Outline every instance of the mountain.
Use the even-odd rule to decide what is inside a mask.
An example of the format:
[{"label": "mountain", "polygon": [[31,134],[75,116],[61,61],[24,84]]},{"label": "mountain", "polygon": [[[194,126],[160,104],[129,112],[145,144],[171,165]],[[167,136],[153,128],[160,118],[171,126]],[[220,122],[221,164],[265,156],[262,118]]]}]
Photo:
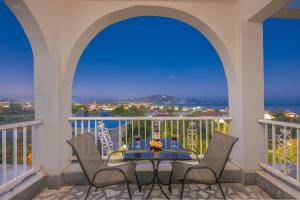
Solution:
[{"label": "mountain", "polygon": [[128,100],[131,102],[141,102],[145,103],[162,104],[166,105],[169,104],[175,104],[180,100],[178,99],[177,98],[166,95],[151,95],[151,96],[136,98]]},{"label": "mountain", "polygon": [[222,102],[210,101],[206,101],[197,99],[179,98],[174,97],[166,95],[152,95],[150,96],[138,98],[135,98],[127,100],[126,102],[145,103],[149,103],[161,105],[182,105],[187,104],[191,105],[202,104],[213,104],[224,103]]}]

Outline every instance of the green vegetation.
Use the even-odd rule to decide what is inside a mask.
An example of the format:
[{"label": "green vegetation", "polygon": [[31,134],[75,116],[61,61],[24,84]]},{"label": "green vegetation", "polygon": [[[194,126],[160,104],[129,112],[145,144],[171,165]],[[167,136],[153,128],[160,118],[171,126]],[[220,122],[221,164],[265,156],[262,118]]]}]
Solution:
[{"label": "green vegetation", "polygon": [[34,111],[32,110],[27,110],[23,108],[21,104],[15,103],[10,103],[9,107],[3,107],[1,108],[2,112],[0,114],[0,124],[16,123],[19,122],[26,121],[30,121],[34,119]]},{"label": "green vegetation", "polygon": [[7,115],[1,115],[0,113],[0,124],[5,124],[21,122],[25,121],[29,121],[34,120],[34,115],[33,113],[31,114],[23,114]]},{"label": "green vegetation", "polygon": [[119,106],[112,111],[113,116],[129,116],[127,117],[136,116],[144,116],[146,115],[146,111],[145,108],[138,108],[135,106],[131,106],[130,108],[126,109],[125,108],[122,104],[121,106]]},{"label": "green vegetation", "polygon": [[82,104],[78,105],[72,105],[72,113],[77,113],[79,111],[87,111],[88,109],[88,107],[86,105]]},{"label": "green vegetation", "polygon": [[201,112],[203,111],[193,111],[191,112],[186,116],[191,117],[198,116],[203,113]]},{"label": "green vegetation", "polygon": [[273,121],[274,120],[278,121],[291,122],[296,123],[300,123],[300,116],[294,117],[293,118],[288,116],[284,113],[287,113],[283,111],[272,111],[268,113],[270,114],[270,115],[274,117]]}]

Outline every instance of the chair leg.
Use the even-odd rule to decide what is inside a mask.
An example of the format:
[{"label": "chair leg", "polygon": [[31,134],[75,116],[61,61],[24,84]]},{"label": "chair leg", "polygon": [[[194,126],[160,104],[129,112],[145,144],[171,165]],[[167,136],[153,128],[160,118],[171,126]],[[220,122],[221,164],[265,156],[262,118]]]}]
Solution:
[{"label": "chair leg", "polygon": [[180,198],[179,199],[181,200],[183,197],[184,187],[185,185],[185,181],[183,181],[182,184],[181,193],[180,194]]},{"label": "chair leg", "polygon": [[85,200],[87,199],[92,186],[93,185],[90,185],[85,197]]},{"label": "chair leg", "polygon": [[208,184],[209,190],[211,190],[211,186],[212,185]]},{"label": "chair leg", "polygon": [[126,182],[128,191],[129,199],[132,199],[131,190],[130,192],[129,182]]},{"label": "chair leg", "polygon": [[221,191],[223,199],[226,199],[225,194],[222,188],[220,183],[218,182],[216,182]]},{"label": "chair leg", "polygon": [[170,176],[169,181],[168,189],[171,194],[172,192],[171,183],[173,174],[173,170],[172,168]]},{"label": "chair leg", "polygon": [[137,183],[139,190],[139,192],[142,192],[140,183],[139,182],[138,175],[137,177],[137,172],[135,170],[135,174]]}]

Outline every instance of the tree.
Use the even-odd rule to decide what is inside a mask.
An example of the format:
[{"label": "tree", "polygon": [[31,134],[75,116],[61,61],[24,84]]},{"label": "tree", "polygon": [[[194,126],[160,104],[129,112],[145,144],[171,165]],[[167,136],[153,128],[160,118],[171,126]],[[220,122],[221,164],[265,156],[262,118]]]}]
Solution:
[{"label": "tree", "polygon": [[88,110],[87,106],[82,104],[83,105],[72,105],[72,113],[77,113],[79,111],[84,111]]},{"label": "tree", "polygon": [[3,114],[21,114],[25,112],[22,108],[22,105],[17,103],[10,103],[9,107],[8,108],[4,108],[3,110]]},{"label": "tree", "polygon": [[201,111],[193,111],[189,113],[188,116],[191,117],[198,116],[203,112]]},{"label": "tree", "polygon": [[145,116],[146,112],[146,110],[141,108],[138,108],[135,106],[130,107],[128,110],[125,109],[123,105],[122,105],[120,106],[119,106],[112,111],[114,117],[115,116]]},{"label": "tree", "polygon": [[114,116],[126,116],[124,115],[126,111],[125,110],[124,106],[123,105],[119,105],[121,106],[116,107],[112,112]]}]

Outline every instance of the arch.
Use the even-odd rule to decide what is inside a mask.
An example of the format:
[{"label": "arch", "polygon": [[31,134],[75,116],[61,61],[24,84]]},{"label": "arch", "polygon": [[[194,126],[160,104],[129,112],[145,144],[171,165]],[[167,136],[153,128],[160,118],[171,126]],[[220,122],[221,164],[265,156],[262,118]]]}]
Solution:
[{"label": "arch", "polygon": [[90,42],[97,34],[110,25],[120,21],[135,17],[142,16],[159,16],[164,17],[173,18],[186,23],[190,25],[200,32],[209,40],[212,45],[216,50],[220,58],[223,65],[227,80],[228,88],[228,94],[230,100],[230,91],[235,81],[235,75],[233,67],[233,63],[228,51],[223,42],[217,34],[206,24],[198,18],[184,11],[172,8],[160,6],[137,5],[122,9],[118,10],[110,13],[100,18],[94,22],[82,33],[71,50],[66,64],[66,68],[64,74],[64,85],[67,87],[66,90],[69,94],[68,93],[69,99],[67,100],[71,102],[71,95],[73,80],[78,62],[80,57],[84,50]]}]

